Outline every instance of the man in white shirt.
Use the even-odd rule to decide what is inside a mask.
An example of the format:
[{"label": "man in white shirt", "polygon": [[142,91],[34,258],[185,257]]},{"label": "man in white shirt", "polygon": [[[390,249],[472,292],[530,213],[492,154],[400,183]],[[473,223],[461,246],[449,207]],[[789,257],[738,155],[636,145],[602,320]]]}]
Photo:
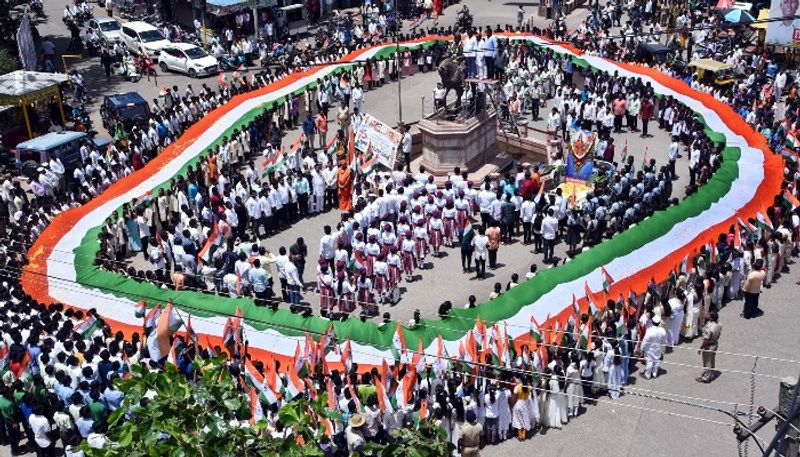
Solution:
[{"label": "man in white shirt", "polygon": [[410,163],[411,165],[411,155],[413,143],[413,139],[409,128],[404,126],[403,129],[403,136],[401,146],[404,158],[406,168],[407,172],[411,172]]},{"label": "man in white shirt", "polygon": [[49,435],[52,430],[52,426],[48,420],[44,415],[43,406],[37,402],[32,406],[32,413],[28,419],[29,426],[34,436],[34,440],[37,448],[37,455],[45,456],[50,455],[55,455],[53,450],[54,442],[50,439]]},{"label": "man in white shirt", "polygon": [[490,184],[486,183],[478,195],[477,199],[481,216],[481,222],[484,229],[488,226],[488,222],[491,222],[490,208],[492,203],[496,198],[496,194],[490,190]]},{"label": "man in white shirt", "polygon": [[529,198],[523,201],[520,207],[520,216],[522,220],[523,232],[523,244],[530,244],[531,241],[532,225],[536,205],[533,200],[533,194]]},{"label": "man in white shirt", "polygon": [[666,339],[666,331],[660,326],[661,322],[661,317],[655,314],[652,318],[652,325],[646,330],[642,340],[642,351],[645,356],[646,364],[643,376],[646,379],[654,378],[658,376],[658,372],[660,367],[662,352]]},{"label": "man in white shirt", "polygon": [[492,33],[492,31],[489,27],[486,32],[486,38],[484,42],[484,57],[486,68],[487,79],[494,79],[495,75],[495,60],[497,53],[498,46],[497,39]]},{"label": "man in white shirt", "polygon": [[690,152],[689,163],[690,182],[689,185],[694,186],[696,182],[696,176],[698,171],[700,160],[700,151],[697,146],[698,145],[693,145]]},{"label": "man in white shirt", "polygon": [[336,248],[336,237],[332,233],[331,226],[327,225],[324,228],[324,234],[320,241],[320,256],[328,262],[329,267],[333,272],[335,267],[334,260]]},{"label": "man in white shirt", "polygon": [[680,147],[679,139],[677,136],[673,136],[672,141],[669,147],[668,154],[668,166],[671,174],[674,176],[675,172],[675,164],[677,159],[679,155]]},{"label": "man in white shirt", "polygon": [[555,241],[559,230],[559,222],[554,216],[554,210],[552,207],[548,209],[547,213],[542,222],[542,235],[544,246],[544,262],[549,263],[553,258]]},{"label": "man in white shirt", "polygon": [[562,118],[557,108],[553,107],[549,116],[548,117],[548,131],[553,133],[557,133],[561,128]]},{"label": "man in white shirt", "polygon": [[474,78],[477,74],[476,53],[477,41],[474,35],[474,31],[470,30],[467,38],[463,43],[462,52],[466,62],[467,68],[467,78]]}]

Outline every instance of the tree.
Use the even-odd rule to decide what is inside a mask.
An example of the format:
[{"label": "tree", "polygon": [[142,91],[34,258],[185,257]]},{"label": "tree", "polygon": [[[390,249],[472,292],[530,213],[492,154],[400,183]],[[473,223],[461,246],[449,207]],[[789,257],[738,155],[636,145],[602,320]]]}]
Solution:
[{"label": "tree", "polygon": [[16,70],[20,68],[19,61],[12,56],[6,49],[0,48],[0,75],[6,74]]},{"label": "tree", "polygon": [[451,455],[455,447],[449,440],[444,430],[431,420],[423,420],[414,428],[401,428],[397,437],[389,444],[383,445],[369,444],[364,454],[379,457],[443,457]]},{"label": "tree", "polygon": [[[251,413],[247,397],[242,392],[223,357],[208,360],[195,359],[197,377],[193,383],[172,364],[167,363],[163,371],[153,372],[139,365],[133,365],[130,379],[116,381],[119,390],[126,395],[120,408],[109,416],[107,437],[111,445],[106,449],[92,449],[84,442],[82,448],[88,457],[143,457],[152,455],[175,457],[301,457],[322,456],[323,452],[318,445],[327,437],[322,420],[341,421],[341,412],[327,410],[327,394],[323,393],[316,400],[300,396],[286,403],[278,412],[280,421],[290,433],[287,439],[274,439],[267,431],[267,421],[261,420],[249,425]],[[453,448],[442,429],[434,425],[432,421],[422,421],[419,427],[414,429],[402,429],[394,444],[369,446],[362,455],[381,457],[407,456],[426,457],[448,456]]]},{"label": "tree", "polygon": [[[251,426],[237,426],[235,421],[249,418],[249,409],[223,361],[219,358],[207,361],[197,360],[199,377],[193,385],[173,364],[167,364],[163,372],[152,372],[136,364],[132,369],[132,377],[119,383],[119,389],[126,395],[122,406],[109,417],[107,438],[114,444],[107,449],[91,449],[84,443],[84,452],[91,457],[142,457],[151,455],[168,456],[196,456],[201,457],[224,456],[264,456],[281,454],[286,445],[299,446],[274,440],[264,432],[266,424],[263,420]],[[126,411],[130,411],[131,417],[126,417]]]}]

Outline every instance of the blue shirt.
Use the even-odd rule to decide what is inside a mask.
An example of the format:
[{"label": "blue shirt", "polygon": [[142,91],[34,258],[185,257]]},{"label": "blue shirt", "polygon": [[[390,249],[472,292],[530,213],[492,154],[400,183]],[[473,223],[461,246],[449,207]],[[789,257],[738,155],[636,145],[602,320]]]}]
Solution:
[{"label": "blue shirt", "polygon": [[70,398],[74,393],[76,391],[69,386],[65,386],[58,382],[54,386],[55,393],[65,406],[70,406],[71,402]]},{"label": "blue shirt", "polygon": [[76,426],[82,438],[87,438],[90,433],[92,433],[94,421],[90,418],[84,418],[80,417],[76,422]]},{"label": "blue shirt", "polygon": [[105,402],[109,409],[112,412],[118,409],[124,399],[124,394],[118,390],[114,390],[106,388],[103,394],[102,398],[104,398]]},{"label": "blue shirt", "polygon": [[264,292],[268,285],[268,280],[266,271],[261,267],[257,268],[251,268],[248,273],[249,273],[249,279],[252,285],[255,292]]},{"label": "blue shirt", "polygon": [[306,135],[310,135],[314,133],[316,128],[315,124],[313,119],[309,117],[306,117],[303,122],[302,125],[303,130]]},{"label": "blue shirt", "polygon": [[198,187],[196,183],[190,183],[188,187],[188,194],[189,200],[190,202],[194,202],[196,198],[198,191]]}]

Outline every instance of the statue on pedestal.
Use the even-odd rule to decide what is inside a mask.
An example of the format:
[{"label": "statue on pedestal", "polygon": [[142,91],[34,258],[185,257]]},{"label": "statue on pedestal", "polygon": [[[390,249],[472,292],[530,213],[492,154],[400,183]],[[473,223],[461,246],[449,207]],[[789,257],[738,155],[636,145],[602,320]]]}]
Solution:
[{"label": "statue on pedestal", "polygon": [[461,99],[464,91],[465,83],[465,71],[464,67],[451,58],[447,58],[442,61],[438,67],[438,72],[441,78],[442,85],[445,89],[444,99],[446,100],[450,90],[455,90],[457,95],[456,107],[459,108],[461,105]]}]

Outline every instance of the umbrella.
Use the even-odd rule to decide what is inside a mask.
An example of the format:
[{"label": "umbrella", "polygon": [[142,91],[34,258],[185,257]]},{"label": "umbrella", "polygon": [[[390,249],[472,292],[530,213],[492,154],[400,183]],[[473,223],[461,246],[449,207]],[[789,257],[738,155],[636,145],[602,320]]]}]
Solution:
[{"label": "umbrella", "polygon": [[745,25],[750,24],[756,20],[751,15],[745,11],[738,9],[731,9],[726,11],[723,15],[723,17],[727,22],[735,24],[743,24]]}]

